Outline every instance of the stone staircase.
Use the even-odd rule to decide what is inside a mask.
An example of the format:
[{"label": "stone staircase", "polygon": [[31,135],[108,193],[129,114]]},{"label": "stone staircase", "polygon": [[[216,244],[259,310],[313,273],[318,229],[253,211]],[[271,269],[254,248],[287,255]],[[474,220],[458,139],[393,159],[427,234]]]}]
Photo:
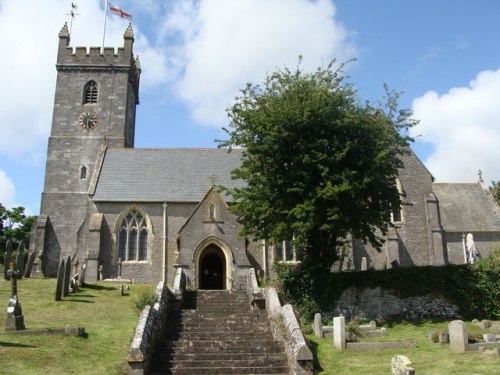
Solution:
[{"label": "stone staircase", "polygon": [[166,335],[155,349],[150,374],[203,375],[218,374],[290,374],[283,346],[273,339],[266,310],[251,310],[246,293],[238,291],[199,290],[185,293],[182,306],[169,314]]}]

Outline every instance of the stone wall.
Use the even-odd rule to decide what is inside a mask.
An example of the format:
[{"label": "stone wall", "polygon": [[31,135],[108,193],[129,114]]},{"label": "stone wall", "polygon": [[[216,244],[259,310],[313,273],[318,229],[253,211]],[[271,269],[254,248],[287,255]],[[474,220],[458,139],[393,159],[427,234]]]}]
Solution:
[{"label": "stone wall", "polygon": [[389,321],[395,319],[402,318],[418,320],[424,318],[440,318],[449,320],[460,317],[458,308],[445,300],[446,299],[428,295],[400,298],[394,295],[393,291],[383,289],[379,287],[375,288],[365,289],[350,288],[344,291],[344,292],[336,304],[333,313],[334,317],[342,313],[348,320],[355,316],[368,320]]}]

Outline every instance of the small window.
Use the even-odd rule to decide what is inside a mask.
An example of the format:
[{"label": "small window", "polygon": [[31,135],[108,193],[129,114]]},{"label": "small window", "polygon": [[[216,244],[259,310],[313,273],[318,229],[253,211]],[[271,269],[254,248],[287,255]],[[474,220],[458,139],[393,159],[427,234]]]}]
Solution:
[{"label": "small window", "polygon": [[97,103],[98,96],[98,92],[97,83],[92,80],[86,83],[84,90],[84,94],[83,103],[86,104],[90,104]]},{"label": "small window", "polygon": [[275,247],[275,257],[276,261],[281,262],[296,262],[297,260],[296,248],[293,246],[293,242],[289,240],[284,240],[286,241],[280,241]]},{"label": "small window", "polygon": [[87,167],[84,165],[82,165],[80,169],[80,178],[81,180],[85,180],[87,177]]},{"label": "small window", "polygon": [[216,207],[214,203],[211,203],[209,207],[209,219],[213,221],[216,217]]}]

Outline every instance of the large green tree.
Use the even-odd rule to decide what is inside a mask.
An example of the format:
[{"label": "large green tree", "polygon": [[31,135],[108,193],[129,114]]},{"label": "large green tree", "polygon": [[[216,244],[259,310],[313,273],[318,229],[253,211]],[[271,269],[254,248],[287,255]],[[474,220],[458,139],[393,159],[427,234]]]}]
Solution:
[{"label": "large green tree", "polygon": [[25,213],[25,208],[21,206],[15,207],[11,209],[6,209],[0,202],[0,259],[3,263],[3,255],[5,251],[5,247],[7,240],[11,240],[13,249],[16,250],[20,243],[27,247],[29,243],[30,230],[35,221],[38,216],[27,216]]},{"label": "large green tree", "polygon": [[500,205],[500,181],[492,181],[492,185],[490,188],[490,190],[497,203]]},{"label": "large green tree", "polygon": [[384,101],[375,106],[360,101],[354,88],[345,78],[342,65],[336,70],[333,63],[312,73],[301,71],[300,62],[296,70],[285,68],[268,75],[261,85],[247,84],[228,112],[230,124],[225,130],[230,138],[219,143],[221,147],[244,148],[242,166],[232,172],[232,178],[246,180],[246,187],[228,190],[233,197],[232,210],[238,215],[245,235],[274,242],[294,238],[295,245],[300,249],[303,264],[330,269],[336,259],[338,248],[350,234],[380,248],[389,226],[391,207],[399,207],[402,201],[394,181],[402,164],[400,157],[407,149],[410,139],[406,131],[416,122],[410,118],[411,112],[397,109],[397,94],[388,91]]}]

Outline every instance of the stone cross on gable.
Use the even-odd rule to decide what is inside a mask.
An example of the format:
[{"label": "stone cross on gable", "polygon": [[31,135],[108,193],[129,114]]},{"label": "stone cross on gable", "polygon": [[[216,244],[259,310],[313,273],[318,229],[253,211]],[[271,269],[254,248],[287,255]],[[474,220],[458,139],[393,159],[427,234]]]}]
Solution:
[{"label": "stone cross on gable", "polygon": [[479,182],[484,182],[482,176],[482,172],[483,174],[482,170],[478,169],[480,170],[478,170]]},{"label": "stone cross on gable", "polygon": [[213,174],[209,177],[210,181],[210,186],[213,187],[216,185],[215,180],[216,180],[216,176],[217,175]]}]

